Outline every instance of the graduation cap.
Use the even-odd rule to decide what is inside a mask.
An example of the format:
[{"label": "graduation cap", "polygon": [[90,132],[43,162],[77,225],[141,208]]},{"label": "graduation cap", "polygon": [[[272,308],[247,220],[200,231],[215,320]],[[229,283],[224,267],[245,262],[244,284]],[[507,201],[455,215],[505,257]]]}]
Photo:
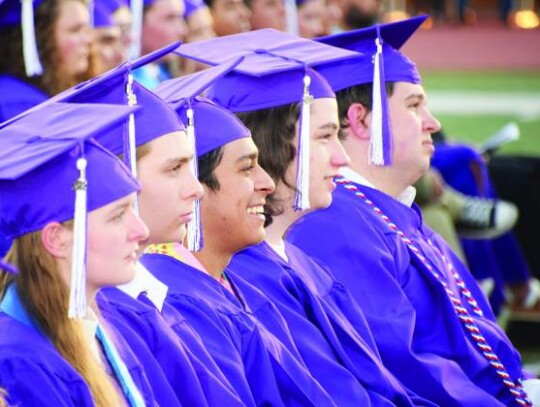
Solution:
[{"label": "graduation cap", "polygon": [[255,31],[217,38],[186,45],[174,51],[178,54],[211,65],[218,65],[242,56],[244,60],[235,67],[233,72],[216,82],[209,91],[209,97],[233,112],[245,112],[281,106],[293,103],[301,103],[302,107],[300,117],[300,133],[297,151],[298,159],[298,168],[294,209],[301,210],[309,208],[309,130],[310,104],[313,98],[335,97],[330,87],[323,78],[310,68],[325,63],[343,61],[360,55],[355,52],[318,43],[272,29],[263,29]]},{"label": "graduation cap", "polygon": [[373,83],[372,133],[370,142],[371,162],[376,165],[387,165],[391,163],[391,141],[392,141],[385,82],[398,82],[421,83],[421,78],[415,64],[398,50],[407,41],[428,17],[424,15],[401,21],[332,35],[316,39],[316,41],[326,44],[363,53],[365,57],[346,61],[342,63],[331,63],[320,66],[318,70],[328,81],[336,92],[354,86],[367,83]]},{"label": "graduation cap", "polygon": [[85,317],[86,309],[85,284],[86,233],[87,212],[92,211],[139,190],[140,185],[125,166],[112,154],[91,139],[120,125],[131,112],[130,107],[98,104],[91,105],[58,103],[46,105],[0,130],[0,232],[10,240],[41,229],[50,222],[64,222],[74,218],[74,232],[70,291],[69,316],[73,318]]},{"label": "graduation cap", "polygon": [[23,53],[26,75],[30,77],[43,74],[43,69],[39,57],[35,36],[34,15],[34,11],[44,0],[6,0],[0,3],[0,28],[20,25],[22,30],[23,46]]},{"label": "graduation cap", "polygon": [[17,121],[44,105],[61,102],[78,103],[101,103],[127,105],[132,106],[133,110],[125,122],[123,129],[117,129],[113,132],[104,132],[96,137],[100,144],[116,155],[123,154],[125,163],[132,171],[133,175],[137,177],[136,162],[136,147],[151,141],[156,138],[172,132],[186,130],[174,111],[162,100],[153,93],[133,80],[132,71],[137,68],[162,57],[178,46],[177,42],[131,62],[125,62],[117,67],[97,77],[82,83],[59,94],[39,105],[0,125],[0,129],[9,123]]},{"label": "graduation cap", "polygon": [[[251,133],[235,115],[207,99],[199,97],[210,85],[221,78],[243,61],[242,57],[232,62],[186,76],[163,82],[154,92],[163,99],[175,110],[182,122],[187,123],[187,132],[189,140],[192,144],[195,157],[192,163],[194,173],[198,178],[197,158],[209,152],[240,138],[251,137]],[[202,249],[202,235],[200,217],[200,201],[196,200],[193,220],[188,225],[188,250],[195,251]]]}]

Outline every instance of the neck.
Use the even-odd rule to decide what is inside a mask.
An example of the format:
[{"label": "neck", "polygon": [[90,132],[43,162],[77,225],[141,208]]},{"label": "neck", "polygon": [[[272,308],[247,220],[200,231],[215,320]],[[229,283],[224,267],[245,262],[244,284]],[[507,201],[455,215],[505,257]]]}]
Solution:
[{"label": "neck", "polygon": [[375,188],[395,198],[397,198],[410,184],[404,181],[402,175],[396,172],[396,167],[389,166],[383,167],[372,165],[369,162],[369,156],[366,149],[361,149],[359,145],[352,143],[350,144],[344,143],[347,152],[351,159],[350,168],[373,184]]},{"label": "neck", "polygon": [[[281,191],[279,202],[283,209],[282,213],[273,217],[273,223],[266,228],[266,235],[265,240],[271,244],[281,244],[285,234],[291,225],[295,223],[305,212],[299,211],[295,211],[293,208],[294,196],[294,192],[280,182],[276,188],[276,191]],[[279,192],[274,193],[278,194]]]},{"label": "neck", "polygon": [[214,278],[219,281],[223,271],[229,263],[231,259],[233,254],[229,253],[225,253],[221,251],[214,249],[209,245],[206,241],[203,248],[201,251],[193,253],[195,257],[201,264],[208,273]]}]

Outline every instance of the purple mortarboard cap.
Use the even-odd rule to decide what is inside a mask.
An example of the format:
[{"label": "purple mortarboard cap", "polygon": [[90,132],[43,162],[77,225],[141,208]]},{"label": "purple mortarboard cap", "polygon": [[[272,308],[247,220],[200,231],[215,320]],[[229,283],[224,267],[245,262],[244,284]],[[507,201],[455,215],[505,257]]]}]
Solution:
[{"label": "purple mortarboard cap", "polygon": [[193,13],[202,7],[206,7],[206,5],[203,0],[185,0],[185,5],[184,18],[187,18]]},{"label": "purple mortarboard cap", "polygon": [[[95,138],[106,148],[114,154],[124,154],[124,160],[136,177],[136,161],[135,157],[136,147],[149,142],[156,138],[172,132],[186,130],[174,111],[162,100],[152,92],[133,80],[131,71],[165,55],[180,44],[176,43],[142,57],[132,62],[126,62],[111,70],[97,77],[82,83],[55,96],[44,103],[98,103],[128,105],[139,108],[125,121],[124,129],[117,129],[113,132],[104,132]],[[29,112],[33,112],[34,108],[10,120],[15,121]],[[0,128],[5,125],[1,123]]]},{"label": "purple mortarboard cap", "polygon": [[26,74],[29,77],[43,74],[43,69],[39,57],[35,35],[34,18],[34,11],[44,0],[7,0],[0,3],[0,28],[12,26],[21,25],[23,42],[23,52]]},{"label": "purple mortarboard cap", "polygon": [[[243,60],[242,57],[230,63],[208,69],[186,76],[163,82],[155,91],[164,100],[176,111],[181,121],[187,124],[187,134],[192,144],[195,155],[193,162],[194,175],[198,176],[197,158],[209,152],[240,138],[251,137],[251,133],[235,115],[207,99],[198,98],[209,86],[229,72]],[[195,205],[194,216],[188,227],[188,249],[195,251],[202,249],[202,235],[200,219],[200,204],[198,200]]]},{"label": "purple mortarboard cap", "polygon": [[83,318],[86,312],[85,281],[86,235],[86,222],[87,212],[92,211],[139,190],[140,186],[127,169],[119,160],[92,139],[102,132],[121,125],[122,120],[130,114],[131,108],[124,106],[59,104],[44,105],[39,109],[0,130],[0,233],[11,239],[39,230],[51,222],[64,222],[74,218],[74,241],[72,257],[69,314],[71,318]]},{"label": "purple mortarboard cap", "polygon": [[99,2],[95,2],[93,9],[93,28],[106,28],[115,26],[112,16],[113,11],[105,5]]},{"label": "purple mortarboard cap", "polygon": [[195,149],[198,157],[223,146],[237,139],[251,136],[250,132],[238,118],[231,112],[207,99],[196,98],[213,84],[218,83],[236,66],[244,59],[240,58],[235,61],[182,77],[166,81],[156,88],[156,94],[163,98],[178,114],[181,120],[189,125],[192,119],[188,119],[190,106],[194,111],[193,116],[195,120]]},{"label": "purple mortarboard cap", "polygon": [[300,118],[300,134],[297,151],[298,159],[298,168],[294,209],[309,209],[309,106],[313,97],[334,97],[332,90],[322,77],[309,68],[332,61],[340,61],[356,57],[358,53],[318,43],[272,29],[265,29],[245,33],[217,38],[186,45],[176,50],[177,54],[211,65],[218,65],[239,57],[244,56],[244,60],[229,74],[214,85],[209,94],[211,98],[234,112],[245,112],[280,106],[292,103],[302,103]]},{"label": "purple mortarboard cap", "polygon": [[421,78],[415,64],[398,50],[413,34],[429,16],[419,16],[401,21],[337,34],[316,39],[319,42],[338,47],[363,53],[365,57],[340,63],[331,63],[320,66],[318,70],[328,81],[336,92],[350,87],[367,83],[373,83],[373,104],[371,146],[371,162],[376,165],[391,165],[392,147],[392,137],[388,109],[385,82],[398,82],[421,83]]},{"label": "purple mortarboard cap", "polygon": [[253,31],[184,44],[173,52],[181,56],[214,66],[226,63],[241,57],[246,57],[234,70],[238,72],[254,76],[262,76],[283,71],[288,71],[293,67],[316,66],[322,63],[347,59],[358,55],[359,53],[336,47],[325,46],[321,44],[273,29],[263,29]]}]

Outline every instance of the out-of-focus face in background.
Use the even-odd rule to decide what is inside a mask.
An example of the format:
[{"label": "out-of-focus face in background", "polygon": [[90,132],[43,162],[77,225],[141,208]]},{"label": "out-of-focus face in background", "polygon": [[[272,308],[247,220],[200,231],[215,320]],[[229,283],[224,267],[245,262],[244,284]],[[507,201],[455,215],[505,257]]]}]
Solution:
[{"label": "out-of-focus face in background", "polygon": [[308,39],[329,34],[328,25],[326,21],[327,17],[326,4],[326,0],[307,0],[298,7],[298,27],[300,36]]},{"label": "out-of-focus face in background", "polygon": [[252,14],[250,19],[252,28],[254,30],[265,28],[272,28],[283,31],[286,31],[286,14],[284,0],[250,0],[248,4]]},{"label": "out-of-focus face in background", "polygon": [[187,35],[187,27],[183,18],[185,6],[183,0],[156,0],[144,10],[141,46],[141,50],[142,54],[146,54],[156,50],[177,41],[184,41]]},{"label": "out-of-focus face in background", "polygon": [[214,20],[213,28],[217,36],[222,36],[244,32],[250,31],[252,27],[250,21],[251,13],[243,0],[213,0],[207,2]]}]

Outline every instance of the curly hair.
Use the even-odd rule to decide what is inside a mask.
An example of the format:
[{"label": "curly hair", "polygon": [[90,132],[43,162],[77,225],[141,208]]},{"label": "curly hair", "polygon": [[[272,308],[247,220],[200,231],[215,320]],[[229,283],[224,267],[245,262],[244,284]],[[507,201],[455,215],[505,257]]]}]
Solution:
[{"label": "curly hair", "polygon": [[58,50],[55,42],[51,39],[55,38],[54,32],[56,23],[59,17],[61,4],[66,1],[79,1],[86,5],[86,0],[44,0],[35,10],[34,16],[36,39],[39,57],[43,67],[43,75],[32,77],[26,76],[23,54],[23,45],[21,25],[8,27],[0,30],[0,73],[12,75],[21,80],[35,86],[51,96],[92,77],[97,74],[97,56],[95,50],[91,47],[88,67],[85,73],[72,77],[66,76],[60,69]]},{"label": "curly hair", "polygon": [[[296,124],[299,118],[300,106],[295,103],[277,107],[250,112],[238,113],[237,115],[251,132],[253,139],[259,150],[259,161],[261,166],[270,176],[276,184],[280,181],[293,190],[297,189],[287,181],[285,176],[288,168],[295,158],[296,154],[296,146],[293,141],[296,134]],[[284,212],[283,204],[274,193],[267,197],[266,210],[267,216],[277,216]]]}]

